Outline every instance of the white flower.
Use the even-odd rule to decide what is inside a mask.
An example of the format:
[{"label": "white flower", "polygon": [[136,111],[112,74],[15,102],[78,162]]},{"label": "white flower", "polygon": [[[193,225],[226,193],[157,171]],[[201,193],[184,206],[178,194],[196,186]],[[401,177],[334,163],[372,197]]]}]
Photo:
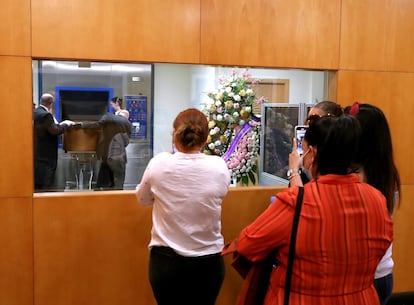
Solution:
[{"label": "white flower", "polygon": [[251,172],[256,173],[257,169],[257,157],[260,147],[260,121],[254,120],[253,107],[258,101],[250,84],[257,83],[256,81],[251,79],[251,75],[246,72],[240,74],[234,69],[229,77],[219,77],[219,81],[218,88],[207,93],[208,102],[203,103],[204,107],[203,111],[208,118],[210,135],[208,137],[207,144],[203,149],[206,153],[216,155],[223,156],[236,138],[237,132],[247,124],[250,129],[240,140],[237,144],[235,149],[226,161],[231,177],[237,181],[246,184],[250,181],[255,182],[251,177]]}]

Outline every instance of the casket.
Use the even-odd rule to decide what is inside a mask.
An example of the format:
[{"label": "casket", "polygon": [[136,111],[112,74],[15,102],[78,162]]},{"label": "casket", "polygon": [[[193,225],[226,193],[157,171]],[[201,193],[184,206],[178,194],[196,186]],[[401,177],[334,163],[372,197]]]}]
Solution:
[{"label": "casket", "polygon": [[97,128],[69,128],[63,135],[63,149],[66,151],[87,152],[96,151],[101,129]]}]

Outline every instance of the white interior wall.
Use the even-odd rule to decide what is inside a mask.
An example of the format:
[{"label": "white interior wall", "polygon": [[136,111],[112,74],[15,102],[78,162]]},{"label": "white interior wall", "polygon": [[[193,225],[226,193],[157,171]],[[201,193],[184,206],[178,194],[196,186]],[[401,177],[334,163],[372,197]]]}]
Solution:
[{"label": "white interior wall", "polygon": [[179,112],[191,106],[191,78],[190,67],[189,65],[167,64],[155,64],[154,67],[154,137],[153,145],[154,143],[153,152],[155,156],[159,152],[171,150],[172,144],[172,128],[173,120]]}]

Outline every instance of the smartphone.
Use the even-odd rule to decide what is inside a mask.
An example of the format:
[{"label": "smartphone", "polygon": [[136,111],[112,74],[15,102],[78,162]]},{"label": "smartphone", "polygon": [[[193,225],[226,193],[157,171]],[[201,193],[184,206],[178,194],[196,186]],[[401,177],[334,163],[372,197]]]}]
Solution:
[{"label": "smartphone", "polygon": [[306,125],[297,125],[299,126],[295,126],[294,130],[295,134],[295,137],[297,145],[297,150],[299,155],[302,156],[303,152],[302,141],[308,128],[308,126]]}]

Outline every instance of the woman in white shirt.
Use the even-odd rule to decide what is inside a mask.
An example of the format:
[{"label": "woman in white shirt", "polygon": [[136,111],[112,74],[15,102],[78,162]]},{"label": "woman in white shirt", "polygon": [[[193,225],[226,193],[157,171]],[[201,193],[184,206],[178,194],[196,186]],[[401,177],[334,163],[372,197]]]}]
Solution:
[{"label": "woman in white shirt", "polygon": [[191,108],[178,114],[173,123],[173,144],[177,151],[175,153],[163,152],[151,159],[145,171],[140,184],[136,187],[136,196],[140,204],[153,206],[152,218],[153,224],[150,243],[149,278],[154,295],[158,305],[171,304],[197,304],[214,305],[224,279],[225,269],[224,262],[221,253],[224,243],[221,231],[221,205],[223,197],[227,194],[230,182],[229,171],[223,159],[217,156],[210,156],[199,152],[206,142],[209,132],[206,116],[199,110]]}]

